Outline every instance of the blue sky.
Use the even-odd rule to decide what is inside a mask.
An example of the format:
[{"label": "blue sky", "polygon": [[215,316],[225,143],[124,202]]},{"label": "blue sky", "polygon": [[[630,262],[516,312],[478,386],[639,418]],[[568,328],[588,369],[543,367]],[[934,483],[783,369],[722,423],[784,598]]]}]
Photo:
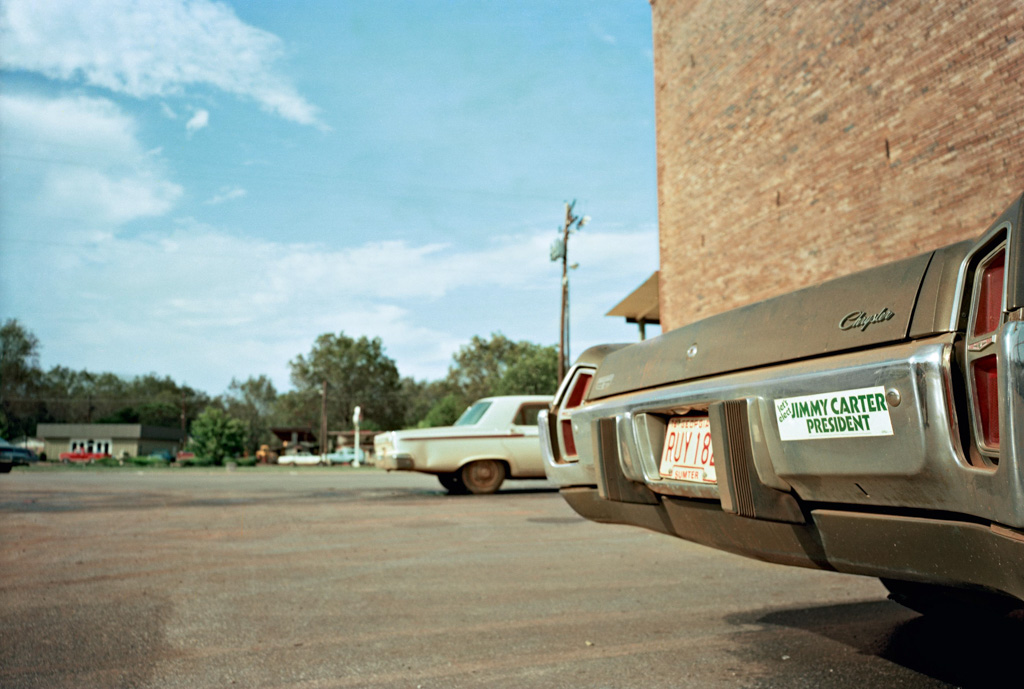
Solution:
[{"label": "blue sky", "polygon": [[547,255],[570,199],[591,222],[571,240],[572,355],[600,342],[636,340],[636,327],[603,315],[658,267],[655,138],[650,6],[642,0],[591,1],[213,2],[206,0],[1,0],[0,25],[0,318],[17,318],[41,339],[41,364],[133,375],[154,372],[217,395],[233,379],[268,374],[281,391],[289,388],[288,363],[324,332],[379,336],[403,375],[425,380],[443,377],[454,352],[476,334],[557,344],[560,271]]}]

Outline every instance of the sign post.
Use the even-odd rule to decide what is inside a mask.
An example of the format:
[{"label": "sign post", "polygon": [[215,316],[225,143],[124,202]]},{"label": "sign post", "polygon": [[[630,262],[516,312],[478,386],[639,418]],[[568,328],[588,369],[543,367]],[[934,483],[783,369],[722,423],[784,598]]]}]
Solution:
[{"label": "sign post", "polygon": [[354,436],[354,454],[353,465],[357,467],[361,465],[360,423],[362,419],[362,413],[360,405],[356,405],[353,412]]}]

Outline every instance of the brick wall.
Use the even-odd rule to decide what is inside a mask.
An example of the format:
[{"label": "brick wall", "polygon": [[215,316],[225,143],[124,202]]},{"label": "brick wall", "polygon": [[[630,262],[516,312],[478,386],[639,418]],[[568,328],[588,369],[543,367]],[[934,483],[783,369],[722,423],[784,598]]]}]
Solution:
[{"label": "brick wall", "polygon": [[1024,190],[1024,4],[1019,0],[944,2],[858,2],[838,0],[799,3],[741,0],[653,0],[661,270],[661,319],[665,330],[747,303],[981,234],[991,220]]}]

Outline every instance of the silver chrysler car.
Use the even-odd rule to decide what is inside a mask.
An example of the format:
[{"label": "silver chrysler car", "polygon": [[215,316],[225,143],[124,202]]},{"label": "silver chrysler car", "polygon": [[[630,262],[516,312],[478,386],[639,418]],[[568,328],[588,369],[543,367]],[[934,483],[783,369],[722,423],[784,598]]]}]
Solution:
[{"label": "silver chrysler car", "polygon": [[924,613],[1006,612],[1024,606],[1024,227],[1024,196],[1013,203],[981,237],[720,314],[641,343],[591,348],[580,357],[539,424],[547,474],[573,509],[590,520],[636,525],[764,561],[879,577],[897,601]]}]

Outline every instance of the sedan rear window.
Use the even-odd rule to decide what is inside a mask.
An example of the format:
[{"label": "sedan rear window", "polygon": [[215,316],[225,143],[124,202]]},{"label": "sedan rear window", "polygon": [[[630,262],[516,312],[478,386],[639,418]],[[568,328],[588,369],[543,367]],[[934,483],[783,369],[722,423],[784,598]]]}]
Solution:
[{"label": "sedan rear window", "polygon": [[481,401],[474,404],[465,411],[454,424],[456,426],[466,426],[477,424],[490,406],[492,402],[485,402]]},{"label": "sedan rear window", "polygon": [[518,411],[513,422],[516,425],[536,426],[538,417],[540,411],[548,408],[548,404],[524,404]]}]

